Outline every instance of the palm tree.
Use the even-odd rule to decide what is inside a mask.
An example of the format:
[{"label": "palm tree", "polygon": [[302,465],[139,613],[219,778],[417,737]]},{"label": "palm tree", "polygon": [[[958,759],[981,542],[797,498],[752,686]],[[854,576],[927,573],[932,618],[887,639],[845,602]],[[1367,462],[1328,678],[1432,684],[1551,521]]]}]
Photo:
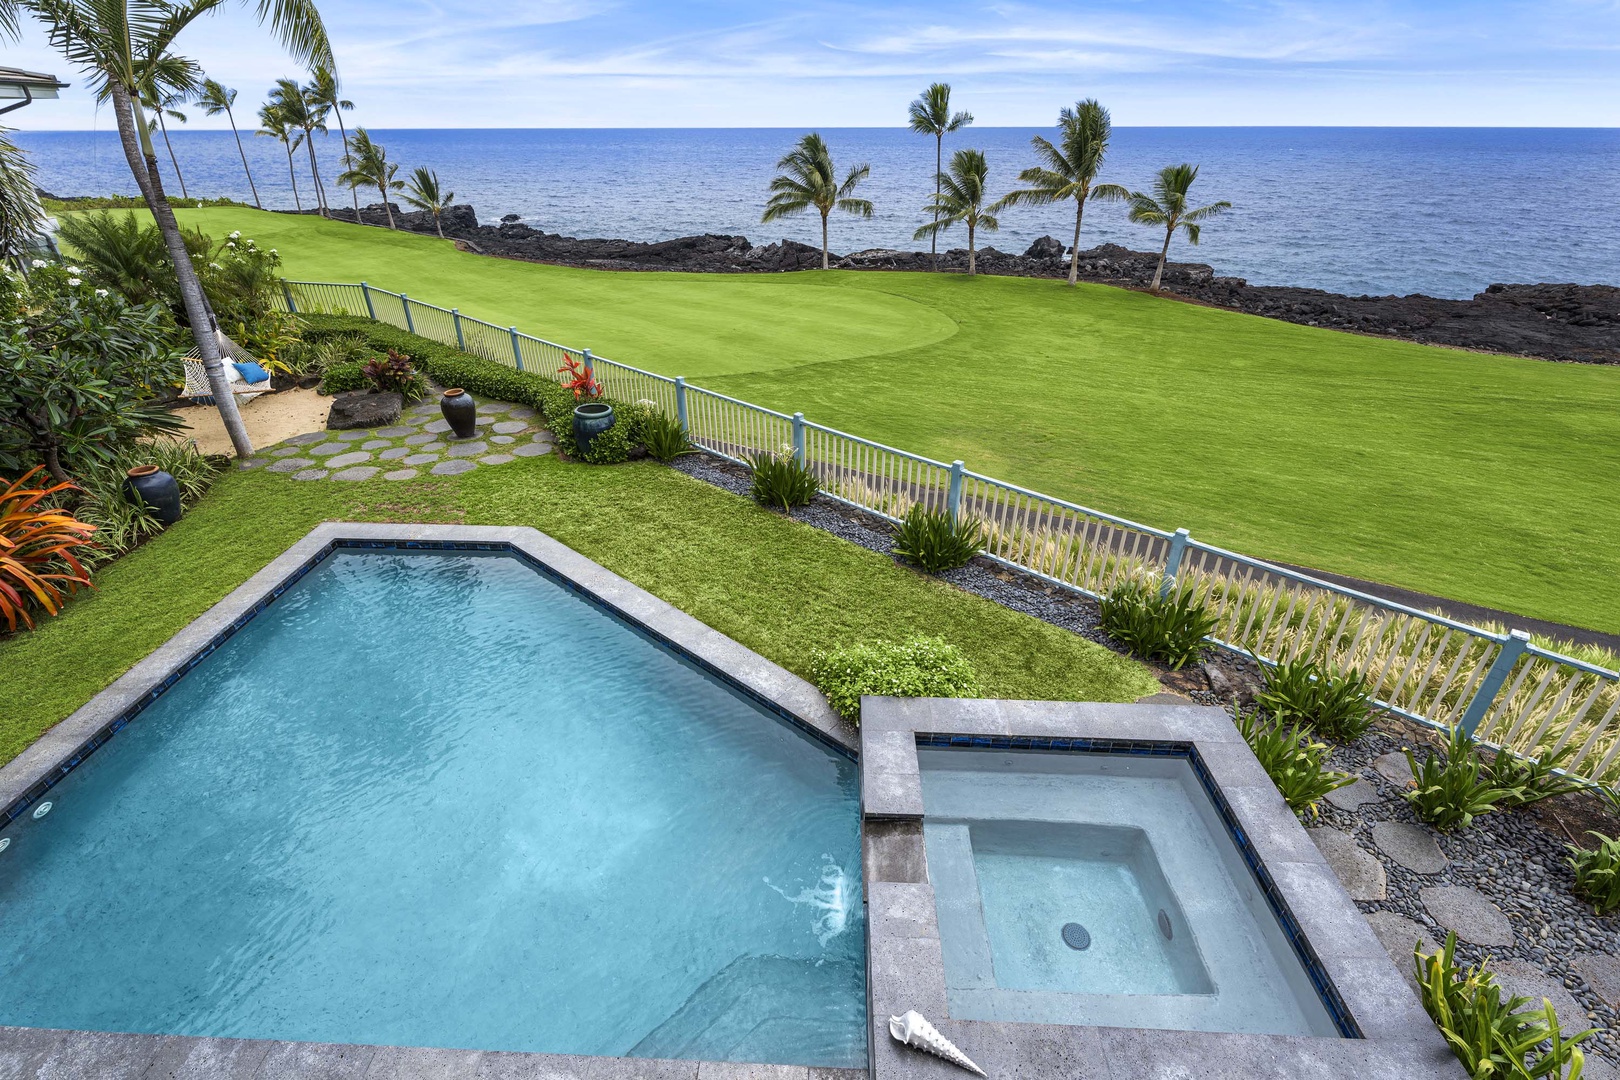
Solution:
[{"label": "palm tree", "polygon": [[11,139],[12,129],[0,127],[0,263],[22,270],[46,226],[46,214],[39,200],[34,167],[26,155]]},{"label": "palm tree", "polygon": [[[160,94],[153,88],[149,88],[150,92],[145,96],[142,103],[151,110],[171,159],[171,163],[182,190],[182,198],[189,202],[189,194],[166,128],[166,118],[181,123],[188,122],[188,116],[176,107],[186,102],[187,95],[179,90]],[[152,122],[148,121],[149,131]]]},{"label": "palm tree", "polygon": [[301,213],[301,205],[293,162],[293,152],[303,141],[302,131],[297,130],[278,106],[268,103],[259,109],[260,129],[255,132],[256,136],[273,137],[282,143],[287,156],[290,180],[295,200],[295,207]]},{"label": "palm tree", "polygon": [[291,79],[280,78],[268,98],[289,124],[303,131],[303,143],[308,154],[319,213],[330,217],[314,149],[313,134],[317,131],[325,133],[324,110],[313,105],[304,88]]},{"label": "palm tree", "polygon": [[937,238],[939,233],[958,223],[967,225],[969,258],[968,276],[976,276],[976,232],[981,229],[988,232],[999,231],[999,222],[992,212],[996,207],[984,208],[988,177],[988,162],[981,150],[963,149],[955,152],[950,162],[948,173],[941,173],[937,178],[939,190],[925,209],[933,212],[934,222],[917,229],[913,239],[921,239],[925,236]]},{"label": "palm tree", "polygon": [[[936,200],[942,191],[938,179],[943,174],[942,143],[944,134],[953,133],[974,122],[972,114],[966,111],[950,114],[950,85],[943,83],[933,83],[909,107],[909,127],[916,133],[935,136],[936,140]],[[931,233],[931,254],[937,262],[937,230]]]},{"label": "palm tree", "polygon": [[262,204],[259,199],[234,118],[232,106],[237,97],[237,91],[226,87],[210,78],[204,81],[196,99],[198,104],[210,118],[223,112],[228,116],[238,147],[239,152],[255,203],[256,207],[262,210]]},{"label": "palm tree", "polygon": [[855,188],[870,175],[869,165],[865,163],[852,167],[841,184],[836,182],[834,165],[828,148],[818,133],[804,135],[795,148],[777,162],[777,169],[787,170],[770,183],[771,196],[761,220],[765,223],[801,213],[813,207],[820,212],[822,232],[822,270],[829,269],[828,242],[828,216],[834,208],[869,219],[874,215],[871,201],[852,197]]},{"label": "palm tree", "polygon": [[[159,84],[150,73],[164,65],[196,72],[196,65],[170,51],[177,36],[199,18],[223,8],[229,0],[0,0],[0,36],[18,37],[21,14],[32,14],[42,22],[51,43],[73,64],[86,71],[100,98],[111,101],[126,160],[169,250],[185,313],[225,427],[239,456],[250,456],[253,450],[224,374],[214,323],[175,215],[164,191],[155,152],[139,98],[142,87]],[[255,13],[299,62],[331,64],[331,48],[314,0],[254,0]],[[176,80],[167,76],[161,82],[173,86]]]},{"label": "palm tree", "polygon": [[405,186],[403,200],[419,210],[431,212],[439,238],[444,238],[441,221],[441,213],[451,205],[454,193],[442,188],[436,172],[419,166],[413,172],[410,180]]},{"label": "palm tree", "polygon": [[1190,242],[1196,246],[1199,242],[1201,221],[1215,216],[1231,208],[1231,202],[1223,201],[1188,210],[1188,193],[1199,172],[1199,167],[1186,163],[1166,167],[1159,172],[1153,184],[1153,196],[1136,191],[1129,194],[1129,219],[1135,223],[1165,227],[1165,236],[1151,288],[1156,294],[1159,290],[1169,247],[1177,228],[1185,231]]},{"label": "palm tree", "polygon": [[363,184],[376,186],[381,194],[390,230],[396,228],[389,203],[389,191],[404,189],[404,183],[395,179],[399,165],[387,162],[385,147],[373,142],[364,127],[357,127],[355,135],[349,139],[350,166],[339,178],[340,182],[348,185],[353,189]]},{"label": "palm tree", "polygon": [[[331,69],[322,65],[315,65],[312,71],[312,82],[305,87],[305,92],[312,105],[336,116],[340,129],[340,136],[344,149],[344,164],[347,169],[352,163],[348,149],[348,139],[342,113],[355,107],[353,102],[340,97],[337,77]],[[355,221],[359,222],[358,192],[351,188]]]},{"label": "palm tree", "polygon": [[998,203],[996,209],[1025,204],[1047,205],[1073,198],[1077,204],[1068,280],[1071,286],[1077,283],[1079,242],[1086,200],[1113,200],[1130,198],[1130,192],[1118,185],[1094,185],[1107,151],[1111,135],[1111,119],[1107,110],[1093,99],[1086,99],[1072,108],[1061,108],[1058,124],[1060,135],[1058,147],[1040,135],[1032,138],[1032,144],[1042,164],[1022,171],[1018,179],[1029,187],[1013,191]]}]

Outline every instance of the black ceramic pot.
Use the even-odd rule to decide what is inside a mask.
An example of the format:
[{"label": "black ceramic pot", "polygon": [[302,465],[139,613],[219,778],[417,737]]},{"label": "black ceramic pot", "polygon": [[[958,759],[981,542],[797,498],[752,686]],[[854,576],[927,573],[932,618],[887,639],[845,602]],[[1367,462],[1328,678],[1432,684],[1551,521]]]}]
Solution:
[{"label": "black ceramic pot", "polygon": [[573,413],[572,428],[578,452],[581,457],[586,455],[594,438],[613,427],[615,419],[612,407],[606,403],[594,402],[577,406]]},{"label": "black ceramic pot", "polygon": [[442,415],[449,424],[455,437],[463,439],[471,438],[476,432],[477,406],[473,398],[462,388],[444,389],[440,403]]},{"label": "black ceramic pot", "polygon": [[132,501],[144,504],[163,525],[168,526],[178,522],[182,513],[180,488],[175,477],[153,465],[144,465],[128,470],[124,486],[126,494]]}]

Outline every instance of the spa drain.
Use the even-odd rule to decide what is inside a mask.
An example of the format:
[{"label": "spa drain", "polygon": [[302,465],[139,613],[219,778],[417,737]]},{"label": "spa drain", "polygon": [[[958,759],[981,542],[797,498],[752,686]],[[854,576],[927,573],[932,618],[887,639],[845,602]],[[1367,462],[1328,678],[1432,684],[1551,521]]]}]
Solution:
[{"label": "spa drain", "polygon": [[1091,936],[1085,927],[1078,923],[1072,922],[1063,925],[1061,929],[1061,935],[1065,944],[1077,951],[1087,949],[1091,943]]},{"label": "spa drain", "polygon": [[1159,909],[1157,916],[1157,924],[1160,931],[1166,940],[1173,940],[1173,931],[1171,921],[1165,910]]}]

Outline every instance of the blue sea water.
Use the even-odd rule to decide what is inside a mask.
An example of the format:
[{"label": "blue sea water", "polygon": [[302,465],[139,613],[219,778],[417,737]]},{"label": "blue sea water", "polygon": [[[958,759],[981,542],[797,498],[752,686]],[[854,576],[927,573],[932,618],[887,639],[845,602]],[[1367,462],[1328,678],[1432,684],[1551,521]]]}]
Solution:
[{"label": "blue sea water", "polygon": [[12,823],[0,859],[0,1024],[195,1035],[865,1066],[865,989],[856,770],[852,762],[732,692],[515,558],[487,555],[339,553],[324,562],[51,790],[49,814]]},{"label": "blue sea water", "polygon": [[[1200,201],[1230,200],[1234,210],[1206,226],[1200,248],[1178,241],[1173,254],[1261,284],[1302,285],[1349,293],[1472,296],[1492,282],[1620,283],[1620,230],[1599,225],[1620,198],[1620,129],[1224,128],[1118,128],[1102,180],[1144,190],[1160,166],[1186,161],[1202,167],[1194,192]],[[761,225],[759,221],[774,164],[801,132],[781,129],[598,130],[374,130],[404,174],[427,165],[489,224],[511,212],[548,233],[653,240],[707,232],[746,235],[758,244],[785,237],[819,244],[819,224],[809,219]],[[911,238],[933,184],[933,141],[901,129],[825,129],[839,169],[864,160],[873,170],[860,192],[877,207],[871,221],[835,214],[830,237],[834,251],[924,246]],[[24,132],[19,141],[35,155],[42,187],[57,194],[135,193],[114,132]],[[175,131],[175,152],[192,193],[250,198],[235,142],[229,132]],[[991,160],[994,195],[1010,190],[1019,170],[1034,164],[1029,137],[1051,130],[974,127],[948,139],[945,149],[978,146]],[[1002,215],[1002,233],[985,239],[1004,250],[1021,251],[1040,234],[1072,237],[1072,208],[1015,209]],[[291,208],[294,203],[286,158],[273,140],[248,137],[248,157],[266,205]],[[1160,236],[1127,221],[1122,205],[1094,204],[1088,211],[1082,247],[1108,241],[1156,251]],[[316,141],[325,178],[338,175],[341,147],[336,134]],[[302,152],[293,165],[307,206],[310,182]],[[946,245],[965,245],[965,235],[953,234]]]}]

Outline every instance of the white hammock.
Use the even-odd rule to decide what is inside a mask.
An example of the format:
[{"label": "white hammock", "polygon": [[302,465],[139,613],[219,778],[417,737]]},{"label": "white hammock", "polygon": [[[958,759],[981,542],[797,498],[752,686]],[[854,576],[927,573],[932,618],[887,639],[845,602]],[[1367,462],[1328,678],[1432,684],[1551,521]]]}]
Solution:
[{"label": "white hammock", "polygon": [[[256,358],[217,329],[215,335],[225,375],[233,396],[245,401],[272,391],[269,380],[251,384],[245,382],[231,361],[257,362]],[[182,396],[187,398],[212,400],[213,392],[199,349],[194,346],[184,360],[185,379]]]}]

